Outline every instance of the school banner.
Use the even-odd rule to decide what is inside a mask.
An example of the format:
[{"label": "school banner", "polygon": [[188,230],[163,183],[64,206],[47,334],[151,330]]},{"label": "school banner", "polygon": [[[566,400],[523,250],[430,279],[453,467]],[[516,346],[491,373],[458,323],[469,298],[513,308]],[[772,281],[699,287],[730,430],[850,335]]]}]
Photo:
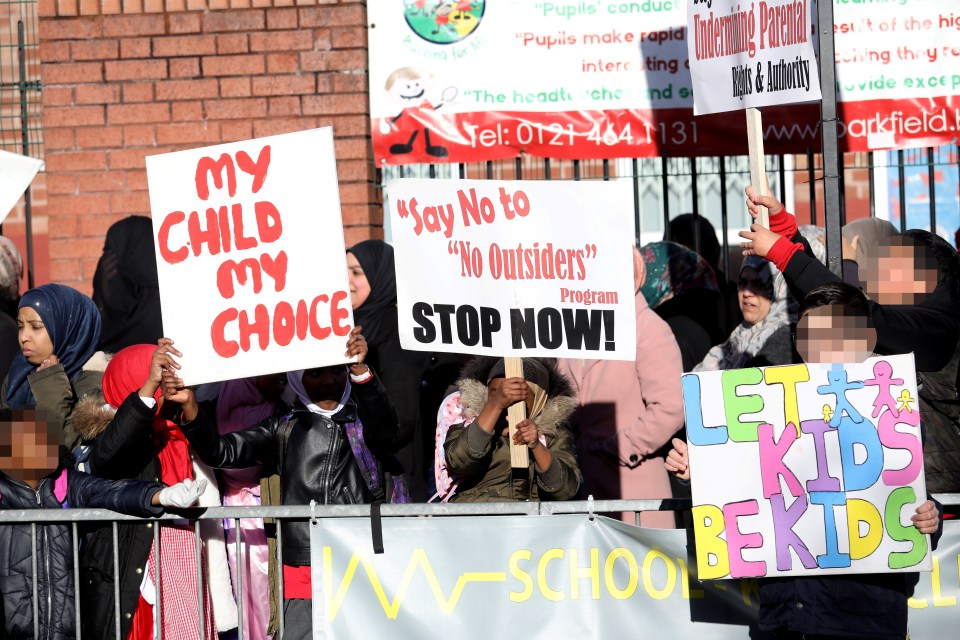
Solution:
[{"label": "school banner", "polygon": [[332,130],[324,128],[147,157],[146,164],[155,238],[164,330],[183,354],[181,376],[190,385],[345,362],[346,341],[352,324]]},{"label": "school banner", "polygon": [[687,40],[694,99],[694,113],[698,115],[819,100],[821,96],[817,63],[813,47],[811,13],[813,3],[807,0],[770,0],[746,5],[737,0],[688,0]]},{"label": "school banner", "polygon": [[632,255],[633,239],[632,187],[628,181],[500,181],[400,179],[386,183],[386,207],[391,217],[396,259],[398,319],[401,342],[405,349],[503,356],[541,356],[630,360],[635,359],[636,326]]},{"label": "school banner", "polygon": [[[741,114],[692,115],[694,87],[689,72],[687,10],[713,10],[714,22],[727,19],[717,11],[718,2],[675,0],[544,2],[537,0],[498,0],[467,2],[408,0],[368,4],[371,132],[378,163],[469,162],[516,157],[522,153],[551,158],[601,158],[746,154],[746,124]],[[960,129],[960,79],[956,38],[960,15],[954,0],[892,0],[886,2],[834,3],[836,61],[841,143],[849,152],[949,143]],[[819,147],[819,104],[763,108],[766,153],[802,153]],[[760,56],[771,52],[766,44],[800,36],[783,19],[788,6],[803,5],[815,29],[815,0],[753,2],[756,11],[767,8],[765,25],[754,24]],[[777,54],[773,76],[787,83],[800,68],[792,56]],[[811,93],[818,87],[811,62],[803,77]],[[729,68],[721,78],[728,85],[723,94],[732,92],[732,74]],[[770,77],[764,67],[764,94]]]},{"label": "school banner", "polygon": [[930,539],[915,528],[909,518],[926,498],[918,400],[913,355],[874,357],[860,364],[797,365],[695,373],[682,378],[691,471],[694,526],[700,579],[930,570]]},{"label": "school banner", "polygon": [[[384,554],[373,554],[369,518],[328,518],[311,520],[311,551],[313,595],[314,638],[457,638],[485,640],[492,637],[517,637],[519,628],[536,631],[535,637],[580,638],[700,638],[740,640],[772,638],[756,629],[759,601],[758,578],[698,582],[690,531],[642,529],[603,517],[589,518],[586,514],[486,517],[383,518]],[[933,571],[913,576],[919,580],[909,611],[910,637],[916,640],[936,640],[955,624],[958,613],[960,542],[960,523],[947,523],[938,550],[933,556]],[[851,602],[859,611],[865,604]]]}]

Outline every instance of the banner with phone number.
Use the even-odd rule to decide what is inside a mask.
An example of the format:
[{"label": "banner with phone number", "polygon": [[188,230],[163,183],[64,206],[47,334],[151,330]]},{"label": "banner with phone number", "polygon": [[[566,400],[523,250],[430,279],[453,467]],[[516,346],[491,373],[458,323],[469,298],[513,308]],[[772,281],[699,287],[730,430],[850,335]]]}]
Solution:
[{"label": "banner with phone number", "polygon": [[[687,45],[687,0],[542,2],[533,0],[471,2],[407,0],[401,3],[369,4],[370,104],[375,157],[379,163],[470,162],[516,157],[522,153],[553,158],[601,158],[745,154],[747,149],[743,114],[737,112],[694,117]],[[834,2],[836,59],[841,145],[847,151],[933,146],[950,142],[960,130],[960,48],[956,43],[960,14],[954,0],[891,0],[885,3]],[[819,147],[819,102],[762,109],[767,153],[802,153]]]}]

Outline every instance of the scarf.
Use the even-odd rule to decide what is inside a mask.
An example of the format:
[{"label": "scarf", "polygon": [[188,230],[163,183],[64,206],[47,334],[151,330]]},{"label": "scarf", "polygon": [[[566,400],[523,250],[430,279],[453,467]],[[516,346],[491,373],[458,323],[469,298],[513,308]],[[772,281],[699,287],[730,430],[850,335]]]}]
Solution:
[{"label": "scarf", "polygon": [[322,409],[311,400],[306,392],[302,381],[304,370],[298,370],[296,371],[288,372],[288,384],[294,391],[297,397],[300,401],[310,412],[328,417],[331,417],[341,411],[350,397],[352,390],[352,386],[348,376],[343,394],[336,408],[332,409]]},{"label": "scarf", "polygon": [[390,338],[386,316],[390,314],[397,315],[396,306],[397,294],[394,251],[391,246],[380,240],[366,240],[355,245],[347,251],[354,255],[362,268],[370,286],[370,294],[361,306],[354,310],[354,324],[363,328],[363,334],[370,345],[376,345]]},{"label": "scarf", "polygon": [[[109,362],[103,376],[103,399],[116,410],[130,394],[138,392],[149,373],[155,346],[151,345],[133,345],[118,352]],[[193,468],[189,453],[189,445],[185,436],[177,425],[159,415],[159,404],[161,393],[159,388],[154,396],[158,403],[153,423],[154,442],[161,468],[161,480],[166,486],[171,486],[184,480],[193,478]]]},{"label": "scarf", "polygon": [[[256,385],[255,377],[224,382],[221,386],[216,409],[216,421],[218,432],[222,435],[246,429],[263,421],[275,413],[277,405],[263,396]],[[225,485],[224,489],[225,497],[231,496],[244,488],[250,489],[259,495],[260,465],[244,469],[220,470]]]},{"label": "scarf", "polygon": [[856,251],[856,262],[862,266],[866,265],[867,258],[874,252],[875,248],[885,243],[888,238],[901,234],[889,221],[867,217],[847,223],[842,229],[842,237],[851,243],[855,236],[859,236],[858,245]]},{"label": "scarf", "polygon": [[[72,382],[79,376],[84,366],[96,352],[100,339],[100,315],[92,300],[75,289],[60,284],[47,284],[27,291],[21,299],[18,308],[29,306],[34,308],[40,317],[50,338],[54,351],[68,378]],[[29,409],[35,407],[36,402],[27,380],[28,376],[36,371],[36,366],[28,362],[20,351],[14,358],[9,370],[6,397],[8,407],[12,409]]]},{"label": "scarf", "polygon": [[703,361],[693,368],[693,372],[702,371],[739,369],[752,359],[762,348],[768,339],[780,328],[791,323],[791,315],[789,311],[790,298],[784,278],[773,264],[761,258],[751,256],[744,259],[741,271],[748,267],[756,270],[765,286],[771,301],[770,310],[764,319],[753,325],[743,322],[734,329],[727,341],[710,349]]},{"label": "scarf", "polygon": [[664,303],[686,291],[701,289],[718,291],[717,278],[708,262],[689,249],[672,242],[652,242],[639,250],[647,269],[647,275],[640,290],[651,309],[655,309]]}]

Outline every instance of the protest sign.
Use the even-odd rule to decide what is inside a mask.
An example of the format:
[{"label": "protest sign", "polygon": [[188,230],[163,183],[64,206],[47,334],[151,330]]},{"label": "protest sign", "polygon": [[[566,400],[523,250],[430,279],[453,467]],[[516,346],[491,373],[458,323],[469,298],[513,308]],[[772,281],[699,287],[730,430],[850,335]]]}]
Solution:
[{"label": "protest sign", "polygon": [[389,180],[386,189],[396,253],[400,341],[406,349],[505,356],[543,356],[633,360],[635,356],[636,325],[631,250],[633,245],[632,188],[629,182],[418,180]]},{"label": "protest sign", "polygon": [[909,520],[917,507],[926,500],[917,388],[913,355],[875,357],[859,365],[796,365],[686,374],[682,379],[692,480],[693,509],[700,579],[930,570],[929,537],[919,532]]},{"label": "protest sign", "polygon": [[352,323],[332,130],[324,128],[147,157],[146,163],[155,237],[164,330],[183,354],[181,376],[188,385],[346,362],[346,342]]},{"label": "protest sign", "polygon": [[10,212],[28,187],[39,170],[43,169],[44,161],[0,150],[0,222],[2,222]]}]

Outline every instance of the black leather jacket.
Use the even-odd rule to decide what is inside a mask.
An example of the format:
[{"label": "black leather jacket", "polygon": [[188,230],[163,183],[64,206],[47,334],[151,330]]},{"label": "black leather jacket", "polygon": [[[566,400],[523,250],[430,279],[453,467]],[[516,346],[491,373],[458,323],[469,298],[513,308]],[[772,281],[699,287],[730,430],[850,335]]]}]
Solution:
[{"label": "black leather jacket", "polygon": [[[353,384],[349,400],[338,413],[329,418],[309,411],[298,402],[287,416],[269,418],[245,430],[223,435],[218,434],[215,422],[201,410],[196,419],[181,426],[191,445],[204,462],[215,468],[243,468],[261,464],[266,472],[276,470],[280,472],[282,504],[287,505],[308,505],[312,499],[319,504],[359,504],[371,501],[371,495],[346,436],[345,424],[361,420],[365,443],[376,454],[382,455],[390,450],[399,430],[396,413],[379,379],[375,376],[365,384]],[[283,520],[282,528],[283,549],[282,558],[285,565],[308,566],[310,562],[310,536],[307,522]]]}]

